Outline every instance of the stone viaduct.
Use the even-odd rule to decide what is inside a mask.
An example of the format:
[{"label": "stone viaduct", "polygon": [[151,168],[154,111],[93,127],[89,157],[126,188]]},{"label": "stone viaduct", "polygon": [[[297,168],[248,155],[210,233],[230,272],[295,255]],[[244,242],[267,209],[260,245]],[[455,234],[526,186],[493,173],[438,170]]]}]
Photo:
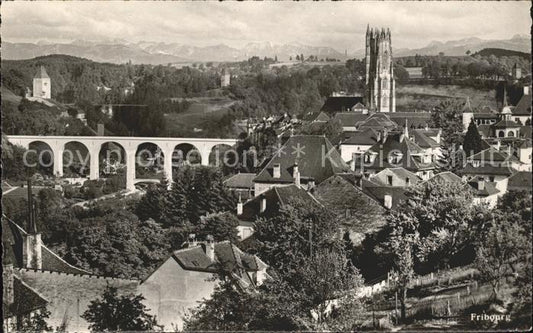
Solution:
[{"label": "stone viaduct", "polygon": [[123,137],[101,136],[37,136],[15,135],[7,135],[7,139],[13,144],[29,149],[31,143],[42,142],[46,143],[51,149],[53,157],[53,167],[54,175],[61,177],[63,174],[63,156],[66,144],[73,142],[80,143],[86,147],[90,157],[90,179],[98,179],[100,174],[99,165],[99,153],[105,143],[112,143],[121,146],[125,153],[126,170],[126,188],[133,191],[136,182],[140,181],[140,179],[135,179],[136,154],[138,149],[141,144],[149,143],[157,146],[163,154],[164,160],[163,164],[165,175],[168,177],[172,175],[172,157],[177,146],[186,144],[191,145],[193,149],[197,151],[201,157],[201,165],[209,165],[209,157],[214,148],[221,145],[232,146],[238,141],[234,139],[196,138],[147,137]]}]

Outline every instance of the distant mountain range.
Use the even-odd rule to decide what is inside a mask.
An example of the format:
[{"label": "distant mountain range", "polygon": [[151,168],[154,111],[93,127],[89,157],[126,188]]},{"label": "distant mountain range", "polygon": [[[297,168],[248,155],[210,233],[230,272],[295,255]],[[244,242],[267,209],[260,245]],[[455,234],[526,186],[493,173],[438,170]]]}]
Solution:
[{"label": "distant mountain range", "polygon": [[[106,42],[96,42],[77,40],[70,43],[48,43],[44,42],[30,43],[14,43],[3,41],[1,46],[2,58],[10,60],[27,59],[50,54],[65,54],[89,59],[98,62],[125,63],[129,61],[136,64],[160,64],[215,61],[215,62],[242,61],[254,56],[273,58],[277,56],[279,61],[287,61],[290,57],[294,58],[301,53],[306,57],[312,55],[322,58],[333,58],[343,60],[356,57],[360,58],[364,57],[364,48],[348,54],[338,51],[330,47],[322,47],[310,46],[297,43],[279,45],[267,42],[250,43],[241,48],[233,48],[224,44],[202,47],[173,43],[147,42],[130,43],[122,40],[117,40]],[[443,51],[445,55],[464,55],[469,50],[473,53],[485,48],[498,48],[530,53],[531,47],[531,40],[526,36],[517,35],[507,40],[485,40],[477,38],[471,38],[445,42],[433,41],[423,48],[417,49],[395,49],[393,54],[397,57],[415,55],[436,55]]]}]

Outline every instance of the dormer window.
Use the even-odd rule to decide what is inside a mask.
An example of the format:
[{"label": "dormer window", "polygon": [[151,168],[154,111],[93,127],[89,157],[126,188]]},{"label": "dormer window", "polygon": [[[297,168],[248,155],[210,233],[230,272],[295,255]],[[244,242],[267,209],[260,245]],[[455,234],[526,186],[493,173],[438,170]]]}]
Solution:
[{"label": "dormer window", "polygon": [[402,161],[403,155],[402,153],[398,152],[393,152],[393,153],[389,155],[389,163],[392,164],[398,164]]},{"label": "dormer window", "polygon": [[473,161],[472,162],[472,166],[476,168],[480,166],[480,162],[479,160],[475,160]]}]

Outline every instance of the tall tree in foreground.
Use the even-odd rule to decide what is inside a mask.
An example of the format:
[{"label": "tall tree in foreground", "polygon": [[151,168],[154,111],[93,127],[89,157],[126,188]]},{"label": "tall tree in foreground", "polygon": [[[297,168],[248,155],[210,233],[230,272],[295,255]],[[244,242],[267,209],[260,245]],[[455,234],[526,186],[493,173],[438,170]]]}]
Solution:
[{"label": "tall tree in foreground", "polygon": [[467,157],[475,154],[483,150],[483,143],[473,118],[470,123],[464,139],[463,149],[465,152]]},{"label": "tall tree in foreground", "polygon": [[101,299],[93,300],[89,305],[87,310],[82,314],[82,318],[89,322],[89,329],[94,332],[111,331],[142,331],[153,330],[158,327],[154,316],[148,315],[149,310],[142,303],[144,297],[140,295],[119,296],[117,288],[108,286],[105,290]]},{"label": "tall tree in foreground", "polygon": [[442,129],[442,136],[441,147],[443,157],[440,162],[442,169],[447,170],[455,170],[462,167],[463,162],[461,158],[462,156],[461,152],[459,152],[459,146],[463,144],[463,137],[462,110],[464,106],[459,100],[448,100],[443,102],[434,109],[432,113],[430,122],[432,127]]}]

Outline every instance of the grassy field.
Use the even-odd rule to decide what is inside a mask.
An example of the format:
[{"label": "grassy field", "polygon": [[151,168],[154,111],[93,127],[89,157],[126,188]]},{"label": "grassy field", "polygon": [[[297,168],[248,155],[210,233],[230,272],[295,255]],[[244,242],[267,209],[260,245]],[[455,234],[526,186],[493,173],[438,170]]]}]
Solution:
[{"label": "grassy field", "polygon": [[429,85],[420,85],[409,84],[405,85],[397,85],[396,90],[396,99],[397,111],[430,110],[443,101],[456,98],[464,100],[469,96],[471,105],[474,108],[486,106],[496,109],[495,91],[491,90],[482,90],[454,85],[441,85],[437,86]]},{"label": "grassy field", "polygon": [[186,112],[175,114],[166,114],[165,117],[167,121],[167,131],[166,136],[189,136],[196,137],[200,136],[210,137],[209,133],[206,133],[204,126],[205,122],[216,122],[229,111],[229,108],[236,102],[226,97],[197,97],[188,99],[187,100],[192,103]]}]

